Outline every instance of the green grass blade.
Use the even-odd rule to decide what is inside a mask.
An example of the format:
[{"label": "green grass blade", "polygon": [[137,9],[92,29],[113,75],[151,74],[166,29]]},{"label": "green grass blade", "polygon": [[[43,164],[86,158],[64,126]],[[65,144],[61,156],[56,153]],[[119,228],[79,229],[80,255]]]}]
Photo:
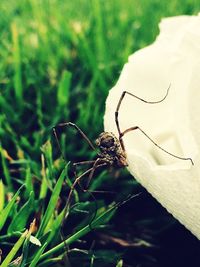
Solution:
[{"label": "green grass blade", "polygon": [[37,120],[39,125],[41,129],[44,129],[45,127],[43,123],[44,116],[42,108],[42,94],[40,90],[37,91],[36,105],[37,109],[36,108]]},{"label": "green grass blade", "polygon": [[116,266],[117,267],[123,267],[123,260],[121,260],[123,259],[119,260]]},{"label": "green grass blade", "polygon": [[107,57],[108,57],[107,55],[104,37],[105,39],[105,33],[104,35],[105,30],[103,26],[102,4],[101,3],[99,0],[92,0],[92,5],[95,22],[95,32],[96,36],[95,41],[98,63],[103,63],[104,65]]},{"label": "green grass blade", "polygon": [[83,236],[90,232],[92,228],[93,229],[98,227],[102,224],[104,224],[106,223],[111,219],[115,212],[118,206],[114,205],[113,206],[98,216],[91,224],[86,226],[80,230],[78,231],[70,237],[59,244],[45,253],[41,256],[41,259],[43,259],[50,256],[56,252],[61,251],[65,248],[65,246],[69,245],[81,238]]},{"label": "green grass blade", "polygon": [[11,210],[14,205],[17,198],[21,192],[24,187],[24,185],[22,185],[18,190],[15,195],[14,195],[12,199],[7,205],[0,213],[0,230],[2,229],[8,217]]},{"label": "green grass blade", "polygon": [[29,242],[30,238],[30,231],[27,235],[25,240],[23,244],[22,253],[22,260],[20,266],[20,267],[24,267],[26,264],[27,259],[29,250],[30,240]]},{"label": "green grass blade", "polygon": [[56,207],[60,192],[61,191],[63,182],[67,172],[68,164],[63,170],[58,180],[52,193],[52,195],[49,202],[48,206],[43,218],[42,217],[42,222],[38,231],[37,236],[39,236],[44,233],[45,229],[48,224],[49,221],[52,216],[53,212],[55,208]]},{"label": "green grass blade", "polygon": [[5,177],[6,183],[8,186],[9,190],[12,190],[13,187],[10,174],[9,171],[6,161],[6,159],[4,155],[3,147],[2,147],[0,143],[0,149],[1,159],[3,171],[3,173]]},{"label": "green grass blade", "polygon": [[29,164],[28,165],[26,169],[25,178],[25,189],[26,187],[25,192],[24,194],[27,199],[30,194],[32,190],[33,192],[33,186],[32,181],[31,170]]},{"label": "green grass blade", "polygon": [[18,251],[22,245],[24,241],[25,240],[28,233],[28,230],[26,230],[21,236],[15,244],[4,260],[0,266],[1,267],[8,267],[8,265],[13,259]]},{"label": "green grass blade", "polygon": [[47,243],[49,244],[53,239],[55,236],[56,234],[57,236],[60,231],[60,229],[62,226],[63,217],[65,213],[65,207],[62,212],[55,218],[51,226],[51,231],[47,239]]},{"label": "green grass blade", "polygon": [[44,243],[42,247],[39,249],[35,255],[35,256],[31,262],[32,263],[28,266],[30,267],[35,267],[38,262],[39,261],[41,256],[48,244],[47,242],[45,243]]},{"label": "green grass blade", "polygon": [[2,209],[3,210],[5,199],[4,185],[1,179],[0,180],[0,213]]},{"label": "green grass blade", "polygon": [[15,22],[13,22],[13,23],[11,26],[12,37],[13,43],[13,55],[14,73],[14,84],[15,94],[18,101],[21,105],[20,105],[22,108],[23,92],[22,80],[21,65],[21,58],[20,47],[19,38],[19,34],[17,26]]},{"label": "green grass blade", "polygon": [[[47,177],[47,171],[45,165],[45,161],[43,153],[41,156],[42,169],[41,171],[42,179],[41,183],[40,192],[39,199],[44,199],[46,197],[48,186],[48,181],[49,181]],[[50,183],[49,186],[51,189],[52,190]]]},{"label": "green grass blade", "polygon": [[52,153],[52,146],[50,141],[48,140],[42,147],[41,149],[44,154],[46,162],[47,162],[48,171],[49,173],[49,178],[52,180],[54,176],[53,164]]},{"label": "green grass blade", "polygon": [[69,90],[70,88],[72,75],[71,72],[65,70],[62,74],[61,81],[60,81],[57,93],[57,100],[60,108],[66,107],[67,104],[69,99]]},{"label": "green grass blade", "polygon": [[28,219],[31,213],[34,208],[34,194],[35,193],[31,192],[28,200],[22,207],[15,217],[13,219],[8,228],[8,233],[9,233],[21,230],[25,227]]}]

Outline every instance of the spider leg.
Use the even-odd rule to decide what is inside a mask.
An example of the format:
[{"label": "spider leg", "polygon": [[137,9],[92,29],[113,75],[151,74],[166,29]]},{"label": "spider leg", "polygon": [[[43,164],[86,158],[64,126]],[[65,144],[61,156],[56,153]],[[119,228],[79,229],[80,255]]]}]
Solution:
[{"label": "spider leg", "polygon": [[[107,163],[104,163],[94,164],[99,161],[96,160],[91,168],[90,168],[84,172],[79,176],[75,178],[75,180],[72,185],[67,199],[65,208],[66,210],[65,214],[64,218],[65,217],[68,211],[68,210],[70,203],[71,197],[75,188],[75,187],[78,183],[79,185],[83,191],[89,192],[88,190],[84,190],[80,184],[81,179],[86,175],[89,173],[93,173],[91,174],[93,175],[94,172],[97,168],[102,167],[107,165]],[[92,179],[92,176],[91,177],[90,179]],[[76,172],[75,173],[76,175]]]},{"label": "spider leg", "polygon": [[[93,164],[95,163],[95,160],[91,160],[89,161],[85,161],[77,162],[72,164],[73,168],[73,171],[75,179],[77,178],[77,167],[80,166],[84,165]],[[78,183],[78,184],[82,191],[85,192],[85,191],[82,186],[79,180]],[[74,194],[77,194],[75,190],[74,188]]]},{"label": "spider leg", "polygon": [[[87,190],[89,186],[93,176],[96,169],[99,164],[100,160],[101,161],[103,160],[99,158],[98,157],[94,163],[93,167],[89,175],[88,180],[86,187],[86,191]],[[104,164],[107,165],[107,163]]]},{"label": "spider leg", "polygon": [[[61,224],[61,237],[64,243],[64,234],[63,230],[65,219],[69,211],[70,203],[72,195],[75,190],[76,185],[78,184],[82,190],[83,191],[87,191],[93,198],[96,202],[96,200],[92,193],[89,191],[83,189],[80,183],[80,181],[83,177],[89,173],[91,173],[94,168],[97,169],[97,168],[105,166],[105,163],[104,163],[97,165],[95,163],[98,160],[93,160],[89,161],[85,161],[73,163],[75,180],[71,186],[70,190],[64,209],[63,214],[63,218]],[[93,166],[77,177],[77,173],[76,170],[77,166],[85,165],[88,164],[93,164],[93,165]],[[89,226],[96,216],[96,212],[95,213],[90,223],[89,222]],[[65,250],[67,253],[68,249],[68,247],[66,244],[65,246]],[[96,210],[97,212],[97,208],[98,208],[96,203],[95,201]],[[94,167],[94,163],[95,165]]]},{"label": "spider leg", "polygon": [[[81,186],[80,180],[77,182],[82,191],[85,192],[92,194],[93,193],[105,193],[105,191],[99,190],[91,190],[93,191],[88,190],[90,183],[94,175],[96,168],[98,168],[100,163],[104,165],[101,166],[105,166],[109,164],[102,159],[100,158],[95,159],[97,160],[89,161],[85,161],[81,162],[73,163],[74,171],[74,177],[77,177],[76,167],[82,165],[89,164],[93,164],[93,166],[89,174],[88,181],[84,189],[82,185]],[[110,191],[106,193],[114,193]],[[95,199],[94,196],[93,198]]]},{"label": "spider leg", "polygon": [[160,146],[148,135],[138,126],[133,126],[135,127],[131,127],[127,129],[120,134],[120,136],[119,140],[122,140],[123,136],[128,133],[135,130],[138,130],[144,135],[156,146],[161,150],[166,153],[176,158],[183,160],[190,160],[193,166],[194,164],[194,163],[192,159],[193,158],[187,157],[188,158],[178,156],[170,152],[169,152]]},{"label": "spider leg", "polygon": [[53,127],[53,132],[59,149],[62,156],[65,161],[66,161],[62,151],[61,148],[60,143],[58,137],[57,129],[59,128],[66,127],[71,127],[75,129],[76,129],[77,132],[82,136],[85,141],[86,139],[86,141],[92,149],[96,151],[96,149],[90,140],[84,132],[75,124],[71,122],[64,122],[66,123],[61,123]]},{"label": "spider leg", "polygon": [[88,160],[90,161],[86,161],[76,162],[72,164],[74,167],[82,165],[91,164],[95,163],[95,160]]},{"label": "spider leg", "polygon": [[86,188],[85,190],[80,183],[80,180],[78,183],[83,192],[89,191],[87,189],[89,186],[91,180],[93,176],[94,172],[96,168],[95,168],[98,164],[100,160],[103,161],[99,158],[95,159],[97,160],[85,161],[74,163],[73,162],[74,172],[74,177],[77,177],[77,174],[76,169],[77,171],[77,166],[92,164],[93,164],[93,166],[91,172],[90,172]]},{"label": "spider leg", "polygon": [[[167,96],[171,85],[170,84],[165,95],[163,98],[157,101],[148,101],[133,94],[127,91],[123,91],[120,98],[118,103],[117,106],[115,113],[115,121],[119,135],[119,137],[120,137],[122,133],[120,128],[118,116],[119,110],[122,102],[126,94],[131,96],[145,103],[150,104],[156,104],[160,103],[165,100]],[[124,144],[123,140],[119,138],[122,149],[125,150]]]},{"label": "spider leg", "polygon": [[80,182],[80,181],[86,173],[85,173],[77,178],[76,179],[74,183],[74,187],[76,182],[84,193],[85,192],[89,193],[92,198],[93,198],[95,205],[95,211],[89,224],[92,231],[92,227],[91,225],[93,221],[96,217],[97,212],[98,208],[97,201],[93,193],[99,193],[103,191],[92,191],[88,190],[89,186],[90,183],[94,175],[95,170],[100,167],[102,167],[108,165],[108,163],[107,162],[103,162],[101,158],[97,158],[94,162],[94,163],[91,169],[89,169],[89,177],[87,183],[86,188],[83,188],[83,187]]}]

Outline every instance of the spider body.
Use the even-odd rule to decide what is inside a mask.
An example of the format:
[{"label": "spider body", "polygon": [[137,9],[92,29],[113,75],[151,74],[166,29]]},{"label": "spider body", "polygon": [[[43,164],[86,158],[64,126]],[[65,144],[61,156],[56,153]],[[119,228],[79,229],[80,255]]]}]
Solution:
[{"label": "spider body", "polygon": [[99,156],[102,160],[104,162],[110,165],[118,167],[124,167],[128,166],[127,161],[127,159],[125,151],[123,150],[119,140],[112,132],[102,132],[96,140],[95,142],[99,149],[100,149],[100,153]]}]

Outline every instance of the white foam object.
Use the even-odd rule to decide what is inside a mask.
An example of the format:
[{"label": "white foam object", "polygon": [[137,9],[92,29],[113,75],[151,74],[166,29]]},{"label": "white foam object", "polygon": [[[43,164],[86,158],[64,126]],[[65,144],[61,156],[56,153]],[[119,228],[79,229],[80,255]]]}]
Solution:
[{"label": "white foam object", "polygon": [[161,99],[165,94],[170,84],[171,86],[167,98],[161,103],[152,105],[144,103],[130,96],[126,95],[120,108],[119,115],[120,126],[122,131],[132,126],[139,126],[154,140],[162,147],[170,152],[183,157],[191,157],[194,162],[194,166],[188,161],[180,160],[165,153],[159,149],[137,130],[127,133],[124,137],[125,147],[129,164],[128,169],[133,176],[176,218],[197,237],[200,239],[200,73],[200,15],[196,16],[182,16],[167,18],[163,19],[160,24],[160,33],[153,44],[136,52],[130,56],[122,71],[119,79],[115,86],[110,90],[106,103],[106,108],[104,120],[105,131],[109,131],[115,133],[118,137],[114,115],[119,98],[124,90],[128,91],[136,95],[149,101],[155,101]]}]

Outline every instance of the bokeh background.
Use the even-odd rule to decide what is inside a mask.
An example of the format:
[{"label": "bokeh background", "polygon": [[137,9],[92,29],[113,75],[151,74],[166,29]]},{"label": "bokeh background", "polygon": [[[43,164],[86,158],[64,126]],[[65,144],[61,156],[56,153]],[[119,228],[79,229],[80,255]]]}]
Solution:
[{"label": "bokeh background", "polygon": [[[72,161],[88,160],[93,158],[94,153],[75,131],[65,128],[58,130],[58,138],[61,146],[60,150],[52,134],[52,127],[60,122],[71,121],[76,123],[92,141],[103,131],[103,117],[106,97],[110,88],[115,84],[129,55],[135,51],[153,42],[159,31],[158,26],[159,21],[164,17],[186,14],[190,15],[199,13],[200,7],[200,0],[161,0],[75,0],[71,1],[51,0],[22,0],[18,1],[10,0],[1,0],[0,5],[0,149],[1,153],[0,170],[0,176],[4,189],[0,201],[6,203],[8,199],[8,193],[15,193],[21,184],[31,185],[29,191],[33,190],[38,206],[34,204],[34,208],[26,219],[26,224],[30,223],[32,217],[40,211],[39,206],[44,211],[50,197],[51,188],[47,183],[44,191],[44,178],[41,170],[55,168],[61,165],[61,151],[64,156],[65,162]],[[70,247],[68,255],[68,265],[59,260],[53,266],[126,266],[144,267],[149,266],[158,267],[200,266],[200,242],[170,215],[125,171],[111,170],[113,171],[101,171],[95,175],[92,187],[106,192],[101,194],[95,194],[95,201],[103,207],[109,203],[123,201],[129,194],[142,193],[137,197],[132,199],[120,207],[106,226],[97,231],[92,229],[88,235],[84,236],[81,242],[77,240]],[[28,202],[29,196],[26,191],[19,202],[9,215],[9,220],[5,223],[0,244],[4,259],[12,246],[16,242],[15,238],[9,239],[7,233],[10,224],[24,203]],[[66,225],[68,234],[76,229],[80,219],[77,213]],[[79,192],[84,201],[94,202],[90,195]],[[47,179],[53,186],[57,178],[48,174]],[[67,189],[63,189],[60,198],[66,200]],[[41,154],[45,154],[47,168],[41,161]],[[48,150],[44,145],[48,139],[52,145]],[[48,152],[53,155],[50,164],[48,160]],[[39,266],[51,266],[52,262],[49,262]],[[107,191],[114,191],[116,194],[108,194]]]}]

